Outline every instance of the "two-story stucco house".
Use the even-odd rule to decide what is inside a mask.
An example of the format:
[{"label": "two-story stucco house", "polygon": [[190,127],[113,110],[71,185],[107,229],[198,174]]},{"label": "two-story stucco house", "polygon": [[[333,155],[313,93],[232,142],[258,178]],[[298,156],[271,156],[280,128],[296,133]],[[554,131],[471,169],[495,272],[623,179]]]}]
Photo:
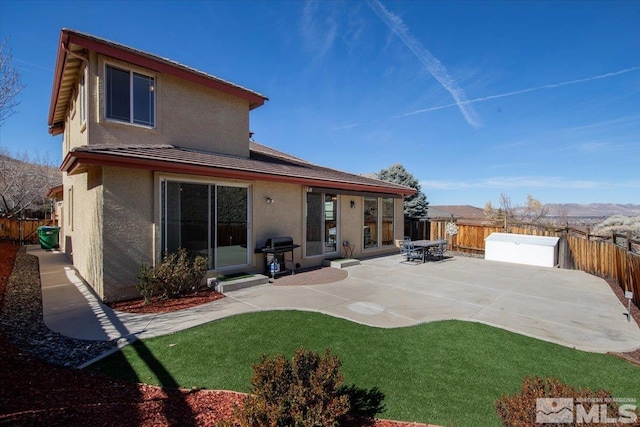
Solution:
[{"label": "two-story stucco house", "polygon": [[394,242],[403,235],[403,197],[416,192],[411,188],[322,167],[250,141],[249,112],[265,103],[266,96],[178,63],[84,33],[63,29],[59,41],[48,123],[51,135],[63,135],[63,182],[60,206],[61,246],[85,280],[105,302],[137,297],[135,283],[141,261],[157,263],[165,252],[183,247],[208,257],[211,274],[238,271],[263,272],[265,255],[256,251],[269,237],[290,236],[301,246],[294,251],[294,261],[302,267],[320,265],[324,258],[341,256],[344,240],[355,244],[354,257],[396,252]]}]

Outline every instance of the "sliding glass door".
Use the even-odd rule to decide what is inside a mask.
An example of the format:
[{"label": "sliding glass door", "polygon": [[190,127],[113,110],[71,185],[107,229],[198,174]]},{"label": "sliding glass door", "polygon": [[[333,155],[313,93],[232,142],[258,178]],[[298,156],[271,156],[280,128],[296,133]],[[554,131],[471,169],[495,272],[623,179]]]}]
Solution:
[{"label": "sliding glass door", "polygon": [[337,252],[338,227],[337,218],[338,206],[336,194],[313,193],[307,193],[306,220],[306,233],[305,250],[306,256],[313,256]]},{"label": "sliding glass door", "polygon": [[216,268],[223,268],[247,263],[248,220],[247,219],[248,205],[247,201],[248,197],[248,193],[247,188],[241,187],[216,186],[216,234],[215,238],[216,244]]},{"label": "sliding glass door", "polygon": [[248,264],[248,188],[244,187],[179,182],[164,180],[161,186],[162,195],[161,220],[162,248],[163,252],[174,252],[183,247],[193,255],[201,255],[209,257],[209,268],[218,269]]}]

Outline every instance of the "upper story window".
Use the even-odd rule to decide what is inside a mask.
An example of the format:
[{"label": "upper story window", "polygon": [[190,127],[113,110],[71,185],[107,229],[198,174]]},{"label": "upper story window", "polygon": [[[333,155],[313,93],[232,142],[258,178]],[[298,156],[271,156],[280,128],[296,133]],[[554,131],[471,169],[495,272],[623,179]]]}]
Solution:
[{"label": "upper story window", "polygon": [[155,78],[135,72],[121,69],[108,65],[106,67],[106,85],[105,89],[106,97],[106,118],[124,122],[143,125],[152,127],[155,126],[155,98],[154,94],[155,86]]}]

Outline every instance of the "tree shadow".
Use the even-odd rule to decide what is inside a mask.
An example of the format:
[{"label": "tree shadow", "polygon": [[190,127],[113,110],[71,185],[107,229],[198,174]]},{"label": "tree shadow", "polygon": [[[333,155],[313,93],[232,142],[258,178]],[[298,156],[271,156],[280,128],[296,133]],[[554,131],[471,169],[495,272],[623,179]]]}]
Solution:
[{"label": "tree shadow", "polygon": [[384,393],[377,387],[367,389],[358,387],[354,384],[347,386],[343,385],[339,391],[340,394],[347,395],[351,404],[351,408],[347,416],[356,422],[349,425],[366,426],[373,426],[375,423],[374,418],[378,415],[386,411],[386,406],[382,403],[385,397]]}]

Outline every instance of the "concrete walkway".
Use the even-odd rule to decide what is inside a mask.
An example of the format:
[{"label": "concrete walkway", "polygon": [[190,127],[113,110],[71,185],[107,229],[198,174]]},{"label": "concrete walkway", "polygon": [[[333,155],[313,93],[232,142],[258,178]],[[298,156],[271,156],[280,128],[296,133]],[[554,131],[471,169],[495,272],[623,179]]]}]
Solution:
[{"label": "concrete walkway", "polygon": [[463,257],[457,257],[420,264],[402,263],[399,255],[363,260],[360,266],[348,267],[349,277],[339,282],[317,285],[305,284],[305,273],[296,274],[301,283],[296,286],[281,286],[265,285],[229,292],[226,298],[200,306],[172,313],[139,315],[117,312],[100,303],[72,267],[63,253],[45,251],[33,246],[28,252],[39,257],[42,282],[44,321],[50,329],[70,337],[91,340],[146,338],[167,334],[233,315],[264,310],[287,309],[315,311],[377,327],[390,328],[448,319],[480,322],[569,347],[596,352],[626,352],[640,347],[640,329],[634,321],[627,322],[626,310],[603,279],[579,271],[517,265]]}]

